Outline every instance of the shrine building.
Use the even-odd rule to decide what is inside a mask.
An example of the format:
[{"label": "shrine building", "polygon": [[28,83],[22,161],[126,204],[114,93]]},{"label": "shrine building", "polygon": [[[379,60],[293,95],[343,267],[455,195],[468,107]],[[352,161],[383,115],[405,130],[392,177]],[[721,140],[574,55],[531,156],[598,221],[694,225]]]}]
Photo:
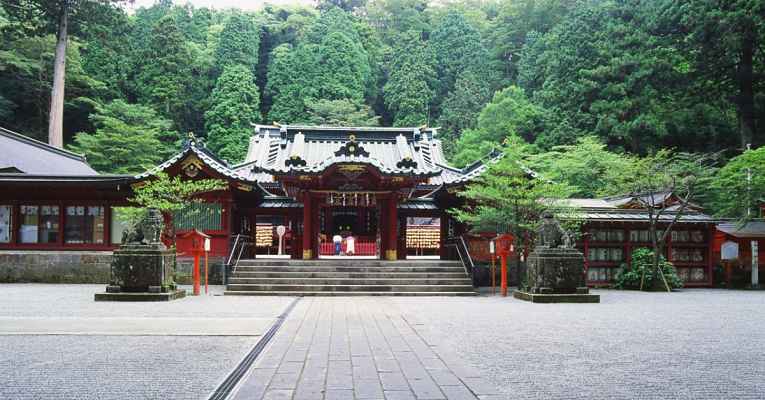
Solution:
[{"label": "shrine building", "polygon": [[[281,125],[277,126],[256,125],[250,139],[246,158],[242,163],[230,166],[192,140],[183,151],[157,168],[173,174],[182,174],[189,178],[206,177],[227,179],[231,190],[216,202],[199,206],[220,208],[220,215],[230,217],[203,228],[213,228],[222,248],[233,232],[251,238],[251,257],[279,256],[278,239],[274,228],[285,226],[282,254],[295,259],[312,259],[335,256],[334,236],[355,237],[353,256],[391,260],[421,257],[439,258],[446,255],[443,239],[461,229],[446,211],[460,203],[456,195],[458,189],[487,168],[486,162],[477,162],[463,169],[453,168],[446,162],[436,130],[428,128],[346,128]],[[137,178],[149,178],[153,170]],[[345,243],[341,253],[346,253]]]}]

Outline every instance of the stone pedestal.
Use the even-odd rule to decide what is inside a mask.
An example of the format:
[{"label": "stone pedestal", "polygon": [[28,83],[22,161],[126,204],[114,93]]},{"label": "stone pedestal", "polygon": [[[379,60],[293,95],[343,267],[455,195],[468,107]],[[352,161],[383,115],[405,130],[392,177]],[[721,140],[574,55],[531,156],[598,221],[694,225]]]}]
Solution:
[{"label": "stone pedestal", "polygon": [[523,300],[540,303],[558,303],[562,302],[585,303],[599,303],[599,295],[590,294],[585,282],[584,273],[584,257],[577,249],[565,247],[557,247],[537,246],[528,258],[528,264],[526,277],[527,281],[526,286],[514,292],[513,297]]},{"label": "stone pedestal", "polygon": [[165,301],[185,297],[185,292],[177,289],[173,279],[175,266],[175,252],[167,249],[162,244],[127,244],[114,251],[111,266],[111,278],[105,293],[98,293],[94,296],[96,301]]}]

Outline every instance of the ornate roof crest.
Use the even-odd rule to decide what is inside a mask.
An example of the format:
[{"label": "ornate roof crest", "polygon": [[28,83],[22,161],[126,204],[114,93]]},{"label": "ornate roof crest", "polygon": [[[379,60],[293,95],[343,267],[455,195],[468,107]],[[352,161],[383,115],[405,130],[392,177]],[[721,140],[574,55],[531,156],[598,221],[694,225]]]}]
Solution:
[{"label": "ornate roof crest", "polygon": [[353,134],[349,134],[349,140],[335,152],[335,156],[350,156],[365,157],[369,157],[369,152],[356,142],[356,136]]}]

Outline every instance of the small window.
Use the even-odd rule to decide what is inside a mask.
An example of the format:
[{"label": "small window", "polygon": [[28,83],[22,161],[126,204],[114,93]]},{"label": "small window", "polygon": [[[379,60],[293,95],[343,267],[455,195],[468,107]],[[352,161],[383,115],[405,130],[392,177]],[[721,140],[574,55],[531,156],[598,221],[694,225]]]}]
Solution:
[{"label": "small window", "polygon": [[103,206],[66,206],[65,229],[64,239],[66,244],[104,244],[105,220],[105,210]]},{"label": "small window", "polygon": [[0,205],[0,243],[10,243],[11,241],[12,218],[12,214],[13,208],[11,205]]},{"label": "small window", "polygon": [[222,205],[218,203],[203,203],[192,203],[189,207],[174,214],[173,221],[175,230],[186,230],[197,229],[201,231],[209,231],[222,230]]},{"label": "small window", "polygon": [[28,244],[37,243],[57,243],[60,231],[59,222],[59,207],[50,205],[20,205],[21,223],[19,229],[19,239],[20,243]]}]

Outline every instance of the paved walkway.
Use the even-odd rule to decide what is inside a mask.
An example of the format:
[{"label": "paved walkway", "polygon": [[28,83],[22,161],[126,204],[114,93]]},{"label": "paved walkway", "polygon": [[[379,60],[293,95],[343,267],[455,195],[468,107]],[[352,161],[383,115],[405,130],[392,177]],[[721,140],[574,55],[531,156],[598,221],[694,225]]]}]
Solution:
[{"label": "paved walkway", "polygon": [[507,398],[481,376],[479,371],[469,367],[455,355],[442,350],[438,352],[420,336],[390,299],[380,298],[304,298],[294,309],[272,341],[237,387],[231,398],[242,400],[273,400],[277,399],[310,400],[383,399],[389,400],[430,399],[458,400],[469,399],[496,400]]},{"label": "paved walkway", "polygon": [[[123,399],[205,399],[223,378],[259,340],[290,302],[292,298],[269,298],[208,296],[190,297],[170,302],[94,302],[93,293],[105,290],[103,285],[0,284],[0,399],[18,400],[47,399],[61,400],[80,399],[114,400]],[[222,293],[222,287],[213,287],[215,293]]]}]

